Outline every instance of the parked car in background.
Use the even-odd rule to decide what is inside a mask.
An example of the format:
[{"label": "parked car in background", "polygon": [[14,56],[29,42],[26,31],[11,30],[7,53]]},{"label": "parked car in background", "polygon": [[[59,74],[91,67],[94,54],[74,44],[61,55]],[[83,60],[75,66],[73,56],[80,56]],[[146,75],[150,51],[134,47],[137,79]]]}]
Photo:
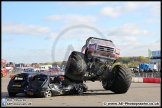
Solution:
[{"label": "parked car in background", "polygon": [[34,68],[35,73],[36,72],[40,72],[40,69],[38,68]]},{"label": "parked car in background", "polygon": [[27,68],[23,70],[25,71],[23,72],[38,72],[40,71],[36,71],[35,68]]},{"label": "parked car in background", "polygon": [[24,72],[34,72],[34,70],[30,69],[24,69]]},{"label": "parked car in background", "polygon": [[49,68],[48,72],[54,73],[59,72],[61,72],[60,68]]}]

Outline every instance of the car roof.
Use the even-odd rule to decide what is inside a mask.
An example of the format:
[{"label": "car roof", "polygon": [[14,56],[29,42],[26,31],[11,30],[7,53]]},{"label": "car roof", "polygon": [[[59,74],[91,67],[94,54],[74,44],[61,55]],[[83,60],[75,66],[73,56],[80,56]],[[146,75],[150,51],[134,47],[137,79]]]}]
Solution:
[{"label": "car roof", "polygon": [[39,74],[39,72],[22,72],[23,75],[23,73],[26,74]]},{"label": "car roof", "polygon": [[40,72],[37,73],[40,75],[53,76],[55,77],[61,75],[63,74],[52,73]]}]

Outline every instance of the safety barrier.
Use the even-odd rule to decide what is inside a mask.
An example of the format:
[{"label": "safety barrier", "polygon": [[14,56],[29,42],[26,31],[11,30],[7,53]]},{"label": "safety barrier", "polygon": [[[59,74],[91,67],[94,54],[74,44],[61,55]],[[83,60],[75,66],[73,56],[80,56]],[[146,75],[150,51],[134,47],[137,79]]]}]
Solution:
[{"label": "safety barrier", "polygon": [[161,83],[161,73],[159,72],[155,72],[149,73],[143,72],[141,73],[133,73],[132,82],[139,83]]},{"label": "safety barrier", "polygon": [[137,83],[161,83],[161,78],[144,78],[136,77],[132,77],[132,82]]},{"label": "safety barrier", "polygon": [[151,78],[149,77],[156,78],[161,78],[161,72],[150,72],[152,73],[148,72],[150,73],[142,72],[140,73],[133,73],[133,77],[144,77],[142,78],[146,77],[144,78]]}]

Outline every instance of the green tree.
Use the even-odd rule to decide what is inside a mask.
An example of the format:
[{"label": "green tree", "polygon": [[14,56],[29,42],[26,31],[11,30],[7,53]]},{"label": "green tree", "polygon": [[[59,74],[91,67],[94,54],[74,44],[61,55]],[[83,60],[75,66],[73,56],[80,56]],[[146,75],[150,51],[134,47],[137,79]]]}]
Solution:
[{"label": "green tree", "polygon": [[52,65],[52,62],[47,62],[44,64],[48,65]]}]

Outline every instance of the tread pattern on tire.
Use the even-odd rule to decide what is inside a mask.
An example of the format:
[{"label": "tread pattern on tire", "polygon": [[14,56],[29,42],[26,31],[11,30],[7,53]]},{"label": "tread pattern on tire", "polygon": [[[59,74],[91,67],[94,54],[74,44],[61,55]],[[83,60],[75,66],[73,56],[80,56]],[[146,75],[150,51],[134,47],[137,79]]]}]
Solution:
[{"label": "tread pattern on tire", "polygon": [[115,72],[115,76],[113,81],[111,85],[110,86],[110,90],[118,94],[125,93],[127,92],[131,84],[132,78],[131,70],[128,68],[124,66],[118,65],[116,65],[112,70],[112,72]]},{"label": "tread pattern on tire", "polygon": [[108,81],[110,78],[111,73],[110,72],[106,72],[103,74],[102,81],[102,85],[105,90],[110,90],[109,86],[109,82]]},{"label": "tread pattern on tire", "polygon": [[87,67],[85,60],[84,54],[80,52],[74,51],[73,51],[69,57],[68,61],[69,63],[66,69],[65,70],[65,76],[74,81],[83,81],[83,78],[86,71]]}]

